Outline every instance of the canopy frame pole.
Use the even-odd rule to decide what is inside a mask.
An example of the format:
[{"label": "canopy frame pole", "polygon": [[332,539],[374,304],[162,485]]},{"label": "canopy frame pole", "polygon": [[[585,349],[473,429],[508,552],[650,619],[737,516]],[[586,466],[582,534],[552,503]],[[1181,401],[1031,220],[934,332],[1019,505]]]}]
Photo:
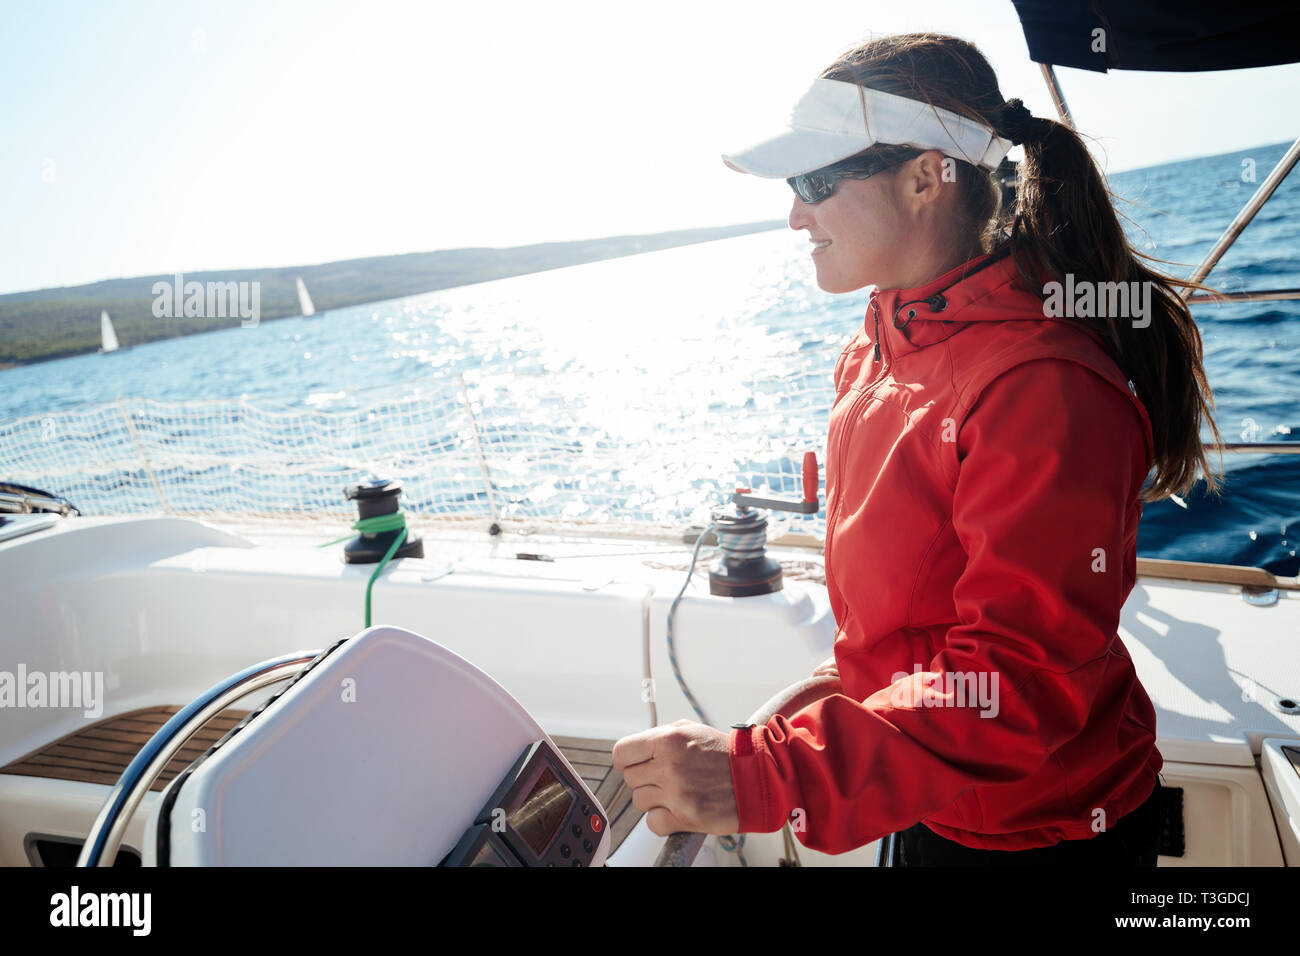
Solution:
[{"label": "canopy frame pole", "polygon": [[1039,66],[1058,114],[1062,123],[1072,129],[1077,129],[1052,65],[1040,62]]},{"label": "canopy frame pole", "polygon": [[[1189,278],[1192,283],[1201,283],[1208,275],[1300,160],[1300,137],[1298,137],[1228,227]],[[1046,63],[1039,63],[1040,69],[1062,123],[1076,130],[1073,119],[1053,66]],[[1258,297],[1277,300],[1294,298],[1290,289],[1283,294],[1266,293]],[[1193,290],[1188,286],[1179,291],[1184,300],[1189,299]]]},{"label": "canopy frame pole", "polygon": [[[1189,281],[1199,283],[1203,281],[1264,205],[1300,159],[1300,138],[1297,138],[1228,227],[1202,262],[1190,276]],[[1184,287],[1181,291],[1182,298],[1187,299],[1192,291],[1190,287]]]},{"label": "canopy frame pole", "polygon": [[1300,300],[1300,288],[1289,288],[1291,289],[1253,290],[1233,292],[1199,293],[1193,295],[1187,300],[1189,304],[1212,303],[1217,304],[1240,301],[1281,301]]}]

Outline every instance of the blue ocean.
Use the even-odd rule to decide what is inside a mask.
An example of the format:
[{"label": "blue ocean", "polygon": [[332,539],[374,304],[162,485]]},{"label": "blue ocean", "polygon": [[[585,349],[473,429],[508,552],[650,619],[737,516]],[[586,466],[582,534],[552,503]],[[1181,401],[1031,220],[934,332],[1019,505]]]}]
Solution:
[{"label": "blue ocean", "polygon": [[[219,462],[235,428],[268,421],[287,423],[268,440],[309,458],[322,429],[342,438],[363,462],[367,436],[383,436],[413,471],[438,448],[465,453],[447,470],[408,485],[408,493],[441,512],[495,508],[504,514],[610,521],[696,522],[737,483],[796,495],[801,452],[824,448],[834,358],[864,318],[864,295],[831,296],[817,289],[805,234],[779,230],[353,307],[147,344],[108,356],[88,355],[0,371],[0,456],[25,427],[57,434],[61,422],[96,421],[97,411],[158,423],[167,449],[186,445],[204,468],[177,464],[164,477],[171,496],[195,490],[178,510],[193,510],[218,492],[260,481],[274,511],[310,507],[315,491],[258,461]],[[1140,555],[1258,566],[1286,576],[1300,572],[1300,456],[1225,454],[1223,494],[1147,504],[1139,536]],[[1300,302],[1195,306],[1220,430],[1227,441],[1300,441]],[[1194,268],[1285,149],[1281,144],[1115,174],[1110,181],[1134,245],[1180,275]],[[1224,291],[1300,287],[1300,183],[1294,177],[1282,186],[1210,276],[1209,284]],[[125,482],[104,465],[77,499],[59,478],[79,454],[66,442],[46,473],[0,459],[0,475],[69,495],[87,513],[109,512]],[[457,439],[462,405],[471,406],[479,435],[477,464]],[[471,488],[480,468],[490,475],[496,498]],[[320,484],[335,496],[348,465]]]}]

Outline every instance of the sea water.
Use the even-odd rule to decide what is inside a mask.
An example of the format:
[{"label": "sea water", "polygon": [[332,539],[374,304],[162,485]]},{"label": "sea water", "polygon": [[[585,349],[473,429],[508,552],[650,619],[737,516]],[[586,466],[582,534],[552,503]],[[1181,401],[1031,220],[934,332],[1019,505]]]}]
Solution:
[{"label": "sea water", "polygon": [[[823,452],[835,356],[864,319],[864,294],[829,295],[817,289],[806,233],[778,230],[330,311],[313,319],[285,319],[140,345],[112,356],[86,355],[0,371],[0,430],[10,421],[134,397],[162,402],[241,401],[252,407],[340,414],[428,395],[433,407],[472,394],[481,431],[518,437],[508,467],[535,515],[554,500],[556,516],[601,520],[625,513],[660,521],[697,519],[734,484],[793,486],[803,450]],[[1300,570],[1300,456],[1228,455],[1225,493],[1216,499],[1199,493],[1146,505],[1139,537],[1140,555],[1253,565],[1290,575]],[[1227,441],[1300,441],[1300,301],[1195,307],[1220,430]],[[1134,245],[1183,275],[1197,264],[1283,152],[1282,144],[1118,174],[1110,178]],[[1294,177],[1283,185],[1210,276],[1210,284],[1224,291],[1300,287],[1300,184]],[[623,491],[600,501],[540,465],[541,457],[567,444],[600,450],[606,469],[580,480],[584,489],[605,480]],[[200,447],[207,436],[190,431],[182,437]]]}]

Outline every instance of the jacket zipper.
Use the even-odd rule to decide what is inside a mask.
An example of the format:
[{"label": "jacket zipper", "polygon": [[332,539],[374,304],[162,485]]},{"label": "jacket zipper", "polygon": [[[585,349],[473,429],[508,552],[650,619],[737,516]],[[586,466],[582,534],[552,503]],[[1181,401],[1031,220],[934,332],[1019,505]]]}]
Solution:
[{"label": "jacket zipper", "polygon": [[874,357],[873,362],[881,362],[881,354],[879,330],[880,313],[874,293],[869,303],[875,316],[874,323]]},{"label": "jacket zipper", "polygon": [[[845,418],[845,427],[838,444],[835,466],[836,498],[834,516],[828,510],[826,540],[824,546],[824,557],[829,558],[835,525],[835,519],[841,510],[842,501],[841,486],[842,466],[844,451],[851,428],[849,424],[854,420],[859,408],[874,392],[874,388],[883,377],[890,363],[885,362],[863,391],[853,401]],[[874,294],[869,302],[875,319],[875,357],[873,361],[880,361],[881,355],[879,332],[880,311]]]},{"label": "jacket zipper", "polygon": [[[824,545],[824,562],[829,569],[836,520],[842,508],[842,489],[841,485],[843,453],[847,434],[849,430],[846,424],[844,432],[841,436],[838,444],[834,475],[836,492],[833,513],[828,510],[826,539]],[[846,423],[851,421],[856,413],[861,402],[866,398],[866,394],[859,394],[852,403],[845,419]],[[828,575],[828,585],[831,580]]]}]

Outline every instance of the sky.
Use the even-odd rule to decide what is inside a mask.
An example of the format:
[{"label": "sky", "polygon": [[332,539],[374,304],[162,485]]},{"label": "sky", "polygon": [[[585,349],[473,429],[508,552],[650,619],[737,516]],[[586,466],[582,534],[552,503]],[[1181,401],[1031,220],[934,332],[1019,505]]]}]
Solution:
[{"label": "sky", "polygon": [[[732,0],[625,2],[278,2],[274,0],[4,3],[0,7],[0,293],[144,274],[299,265],[358,257],[473,246],[497,247],[785,218],[793,199],[786,184],[734,173],[719,158],[784,122],[797,95],[840,53],[872,35],[929,29],[974,41],[991,61],[1006,97],[1020,97],[1036,115],[1055,116],[1039,70],[1031,61],[1010,0],[930,0],[926,3]],[[1300,64],[1228,73],[1194,74],[1057,72],[1077,123],[1108,172],[1280,142],[1300,130]]]}]

